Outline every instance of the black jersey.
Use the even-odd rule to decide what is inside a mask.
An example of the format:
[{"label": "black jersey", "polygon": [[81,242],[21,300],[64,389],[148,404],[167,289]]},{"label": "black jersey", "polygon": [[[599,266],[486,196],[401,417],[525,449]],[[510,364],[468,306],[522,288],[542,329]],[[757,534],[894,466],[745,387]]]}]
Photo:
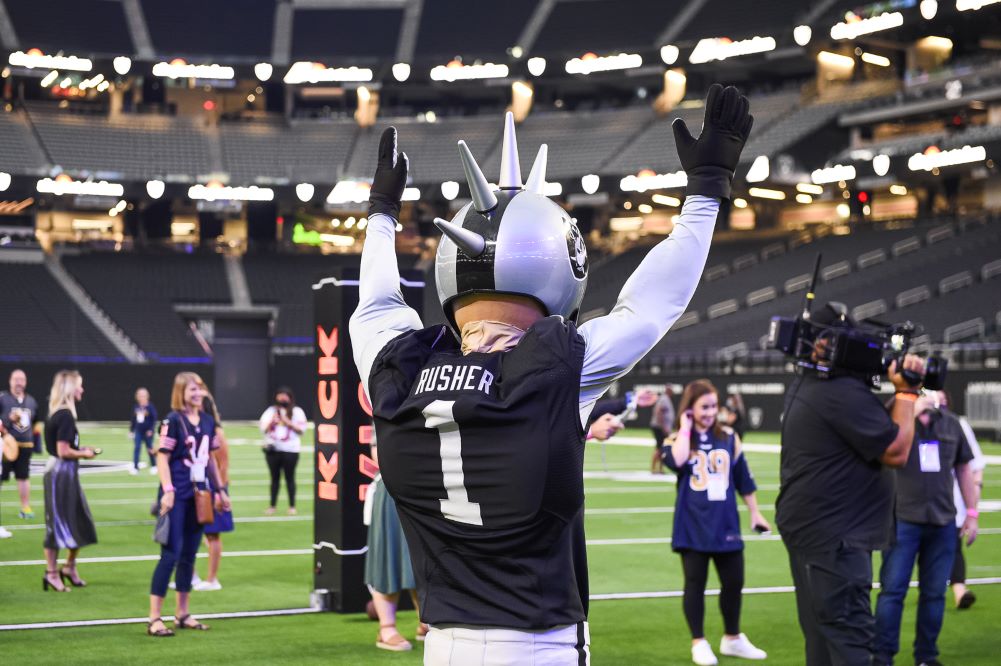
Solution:
[{"label": "black jersey", "polygon": [[524,629],[544,629],[586,620],[588,590],[583,521],[583,468],[584,434],[579,415],[579,388],[585,344],[575,327],[557,316],[537,322],[515,347],[505,352],[462,354],[453,336],[442,325],[406,333],[387,344],[374,363],[369,381],[383,479],[397,505],[412,557],[420,598],[422,621],[432,624],[462,624]]}]

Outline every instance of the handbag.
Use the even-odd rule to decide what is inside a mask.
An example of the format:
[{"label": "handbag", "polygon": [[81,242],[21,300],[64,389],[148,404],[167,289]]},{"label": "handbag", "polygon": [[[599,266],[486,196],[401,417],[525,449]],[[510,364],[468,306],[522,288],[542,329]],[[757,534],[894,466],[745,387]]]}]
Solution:
[{"label": "handbag", "polygon": [[202,525],[212,524],[215,520],[212,494],[209,490],[199,489],[196,485],[194,488],[194,496],[197,522]]},{"label": "handbag", "polygon": [[9,462],[14,462],[18,459],[20,446],[16,440],[10,435],[5,433],[2,437],[3,442],[2,449],[2,453],[3,459]]}]

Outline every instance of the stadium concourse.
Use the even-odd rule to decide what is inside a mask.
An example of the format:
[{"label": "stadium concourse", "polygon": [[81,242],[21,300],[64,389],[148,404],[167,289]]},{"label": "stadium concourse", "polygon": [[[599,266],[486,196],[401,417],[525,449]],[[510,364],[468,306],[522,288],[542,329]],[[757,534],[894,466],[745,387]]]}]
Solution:
[{"label": "stadium concourse", "polygon": [[[578,322],[605,316],[642,260],[678,223],[688,184],[670,125],[678,117],[697,135],[711,84],[735,85],[747,96],[754,119],[695,294],[668,333],[611,391],[673,390],[706,376],[724,393],[744,396],[747,450],[764,516],[773,523],[778,486],[781,416],[794,365],[766,343],[771,317],[798,315],[817,265],[817,302],[842,301],[856,322],[915,322],[912,350],[948,360],[952,408],[967,417],[986,455],[979,540],[966,551],[968,581],[980,600],[968,611],[947,610],[939,646],[944,664],[993,664],[1000,646],[994,629],[1001,602],[1001,381],[1001,55],[1001,3],[996,0],[810,0],[509,0],[503,3],[450,0],[254,0],[0,0],[0,281],[11,307],[0,319],[0,376],[22,368],[45,421],[52,375],[66,368],[80,371],[87,391],[77,407],[81,444],[104,452],[82,463],[80,478],[96,524],[98,543],[81,551],[79,565],[88,586],[60,596],[37,589],[44,571],[43,447],[31,459],[31,510],[18,517],[19,489],[13,478],[0,486],[0,525],[13,536],[0,541],[0,662],[120,663],[182,655],[193,662],[419,663],[422,651],[393,655],[374,648],[375,625],[356,613],[364,537],[361,498],[375,471],[365,405],[329,357],[347,344],[347,314],[316,307],[321,285],[352,285],[359,269],[380,135],[393,125],[411,165],[395,236],[407,297],[427,325],[445,323],[435,284],[436,218],[451,219],[474,197],[455,143],[462,138],[489,180],[502,169],[504,111],[515,115],[522,172],[528,174],[542,145],[549,161],[541,191],[568,212],[586,244],[590,275]],[[595,664],[688,663],[692,656],[680,598],[684,582],[670,540],[676,492],[673,475],[650,475],[650,407],[641,407],[611,441],[588,444],[584,468],[592,656]],[[145,599],[158,550],[151,538],[156,480],[128,473],[134,451],[127,424],[137,387],[148,387],[163,417],[169,410],[172,382],[179,371],[197,371],[215,395],[230,444],[231,492],[236,529],[226,536],[219,591],[193,593],[192,608],[214,629],[206,635],[144,641]],[[775,664],[804,663],[789,564],[779,533],[758,535],[740,507],[747,568],[742,626]],[[290,387],[313,424],[303,436],[299,515],[266,515],[269,482],[257,420],[281,385]],[[339,445],[366,456],[338,468],[328,446]],[[914,637],[914,594],[907,601],[900,645]],[[711,610],[706,634],[719,637],[723,626]],[[417,618],[403,610],[399,627],[409,636]],[[328,391],[332,375],[345,382],[338,395]]]}]

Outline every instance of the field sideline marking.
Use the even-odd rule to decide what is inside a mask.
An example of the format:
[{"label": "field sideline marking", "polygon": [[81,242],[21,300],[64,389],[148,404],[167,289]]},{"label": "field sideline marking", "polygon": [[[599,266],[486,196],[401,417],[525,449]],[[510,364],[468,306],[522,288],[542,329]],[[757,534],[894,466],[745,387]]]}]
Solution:
[{"label": "field sideline marking", "polygon": [[[145,624],[149,619],[145,617],[106,619],[0,625],[0,631],[120,625],[133,624]],[[284,616],[321,613],[321,611],[311,608],[200,614],[199,619],[229,619],[255,617]],[[683,596],[683,591],[659,591],[647,592],[591,594],[589,600],[594,601],[669,598],[678,598]],[[759,594],[788,593],[796,591],[793,586],[770,586],[772,587],[744,588],[743,594]],[[1001,577],[967,579],[967,585],[984,585],[1001,583]],[[706,589],[705,596],[719,596],[720,589]],[[916,589],[918,582],[913,580],[909,586]],[[173,616],[162,617],[166,621],[174,620]],[[879,583],[874,580],[873,587],[878,589]]]},{"label": "field sideline marking", "polygon": [[[606,539],[587,540],[586,546],[650,545],[666,545],[671,543],[671,537],[652,537],[646,538]],[[253,557],[293,555],[304,555],[313,553],[313,548],[301,549],[239,551],[227,551],[224,557]],[[147,555],[94,557],[90,558],[78,558],[78,563],[102,563],[158,561],[160,557],[157,553]],[[17,561],[0,561],[0,567],[27,566],[37,566],[46,564],[45,560],[19,560]],[[779,534],[745,534],[742,538],[746,541],[777,541],[782,539]],[[1001,534],[1001,528],[986,528],[979,531],[979,535],[996,535]],[[197,558],[208,558],[207,553],[199,552]]]},{"label": "field sideline marking", "polygon": [[[235,523],[284,522],[298,522],[309,521],[313,519],[313,514],[306,514],[294,516],[257,516],[239,517],[234,519]],[[111,521],[95,522],[95,527],[121,527],[142,525],[153,526],[156,522],[152,518],[141,520]],[[10,525],[6,529],[15,530],[40,530],[45,529],[45,524],[30,524],[28,525]]]}]

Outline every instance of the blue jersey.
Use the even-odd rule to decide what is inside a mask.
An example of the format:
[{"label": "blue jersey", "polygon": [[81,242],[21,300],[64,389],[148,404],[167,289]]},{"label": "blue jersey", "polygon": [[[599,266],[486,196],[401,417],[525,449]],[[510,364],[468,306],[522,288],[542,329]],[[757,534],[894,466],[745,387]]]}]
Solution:
[{"label": "blue jersey", "polygon": [[729,552],[743,549],[737,506],[736,492],[743,496],[755,492],[756,486],[744,456],[735,452],[735,438],[731,431],[718,438],[712,431],[703,434],[693,430],[691,452],[688,462],[679,468],[674,462],[671,446],[665,446],[663,454],[664,461],[677,475],[677,498],[675,508],[672,544],[674,550],[692,550],[702,552]]},{"label": "blue jersey", "polygon": [[209,454],[220,447],[214,419],[206,413],[201,413],[198,425],[193,425],[186,416],[173,410],[162,423],[160,432],[159,451],[168,456],[172,484],[175,488],[175,497],[180,500],[191,499],[194,495],[194,483],[199,483],[201,488],[207,488],[206,471],[209,461]]}]

